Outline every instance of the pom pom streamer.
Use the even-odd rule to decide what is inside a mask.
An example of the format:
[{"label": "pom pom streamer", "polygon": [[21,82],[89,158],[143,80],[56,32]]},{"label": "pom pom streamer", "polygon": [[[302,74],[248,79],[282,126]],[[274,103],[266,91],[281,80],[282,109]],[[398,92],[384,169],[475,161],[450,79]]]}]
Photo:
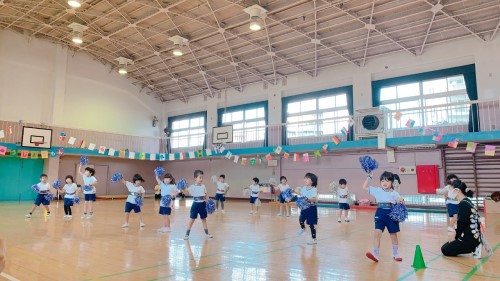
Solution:
[{"label": "pom pom streamer", "polygon": [[404,204],[400,204],[398,203],[391,208],[391,212],[389,213],[389,217],[395,221],[402,222],[404,222],[408,217],[408,211]]},{"label": "pom pom streamer", "polygon": [[92,186],[88,185],[84,185],[84,191],[85,191],[89,192],[93,190]]},{"label": "pom pom streamer", "polygon": [[155,168],[154,172],[156,177],[160,178],[165,172],[165,169],[163,167],[159,166]]},{"label": "pom pom streamer", "polygon": [[73,199],[73,203],[75,204],[79,204],[80,202],[80,198],[76,197]]},{"label": "pom pom streamer", "polygon": [[170,195],[166,195],[161,197],[161,205],[166,206],[164,207],[169,207],[172,201],[172,196]]},{"label": "pom pom streamer", "polygon": [[244,189],[243,192],[243,196],[248,197],[251,195],[251,190],[247,189]]},{"label": "pom pom streamer", "polygon": [[364,156],[359,158],[360,163],[362,168],[366,173],[370,174],[370,173],[378,168],[378,162],[369,156]]},{"label": "pom pom streamer", "polygon": [[114,173],[111,179],[112,182],[114,183],[118,182],[123,179],[123,175],[119,172],[115,172],[117,173]]},{"label": "pom pom streamer", "polygon": [[136,196],[135,201],[138,206],[143,206],[143,200],[142,196]]},{"label": "pom pom streamer", "polygon": [[186,179],[182,178],[182,180],[181,178],[177,184],[177,188],[180,190],[184,190],[186,188],[187,184],[187,183]]},{"label": "pom pom streamer", "polygon": [[88,161],[88,157],[84,156],[81,156],[80,161],[80,165],[82,166],[87,165],[89,160]]},{"label": "pom pom streamer", "polygon": [[32,190],[35,192],[39,192],[39,188],[38,184],[35,184],[31,186]]},{"label": "pom pom streamer", "polygon": [[212,214],[214,213],[216,209],[216,205],[214,201],[215,200],[210,199],[208,201],[207,199],[206,205],[206,209],[208,213],[208,214]]},{"label": "pom pom streamer", "polygon": [[61,183],[59,179],[58,178],[55,182],[54,180],[53,186],[52,184],[53,188],[57,189],[61,187]]},{"label": "pom pom streamer", "polygon": [[44,197],[44,199],[48,201],[52,201],[54,199],[54,195],[51,193],[47,193]]},{"label": "pom pom streamer", "polygon": [[299,197],[298,199],[297,197],[296,205],[299,209],[304,210],[310,207],[310,203],[307,201],[305,197]]},{"label": "pom pom streamer", "polygon": [[292,200],[293,196],[293,192],[291,188],[289,188],[284,191],[283,190],[282,196],[285,200],[286,202],[290,202]]}]

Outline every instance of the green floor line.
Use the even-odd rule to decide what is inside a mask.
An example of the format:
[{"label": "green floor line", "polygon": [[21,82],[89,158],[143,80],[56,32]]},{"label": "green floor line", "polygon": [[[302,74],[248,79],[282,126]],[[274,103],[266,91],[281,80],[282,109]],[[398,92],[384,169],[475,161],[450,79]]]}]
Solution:
[{"label": "green floor line", "polygon": [[468,273],[467,274],[462,280],[465,281],[469,280],[482,265],[484,263],[491,257],[498,248],[499,246],[500,248],[500,243],[497,243],[493,249],[491,255],[488,256],[481,259],[478,265],[477,265]]},{"label": "green floor line", "polygon": [[[413,269],[413,270],[407,273],[401,277],[397,279],[397,281],[401,281],[406,279],[407,278],[411,276],[420,270],[423,270],[421,269]],[[442,255],[438,255],[436,256],[430,260],[426,262],[426,265],[432,264],[435,261],[442,257]]]}]

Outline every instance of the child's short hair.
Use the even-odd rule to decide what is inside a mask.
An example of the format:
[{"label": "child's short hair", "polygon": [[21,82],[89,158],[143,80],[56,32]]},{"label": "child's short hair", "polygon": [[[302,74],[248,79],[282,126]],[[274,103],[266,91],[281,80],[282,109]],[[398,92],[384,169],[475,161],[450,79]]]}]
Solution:
[{"label": "child's short hair", "polygon": [[222,174],[218,177],[223,178],[225,179],[225,176],[226,175]]},{"label": "child's short hair", "polygon": [[164,179],[167,178],[171,179],[170,185],[171,184],[175,184],[175,179],[171,173],[167,173],[164,175]]},{"label": "child's short hair", "polygon": [[340,185],[346,185],[347,183],[348,182],[344,179],[340,179],[339,182]]},{"label": "child's short hair", "polygon": [[195,170],[194,173],[194,178],[196,178],[201,175],[204,175],[204,172],[201,170]]},{"label": "child's short hair", "polygon": [[380,181],[384,180],[384,179],[391,182],[392,184],[394,181],[394,174],[390,172],[386,171],[385,171],[381,174],[380,179]]},{"label": "child's short hair", "polygon": [[92,176],[96,175],[95,174],[95,169],[94,169],[90,167],[86,167],[85,170],[86,171],[88,171],[91,175]]},{"label": "child's short hair", "polygon": [[47,174],[42,174],[41,173],[40,178],[45,177],[49,178],[48,177]]},{"label": "child's short hair", "polygon": [[139,181],[144,182],[145,182],[145,181],[140,174],[135,174],[133,177],[133,183],[134,183],[139,180]]},{"label": "child's short hair", "polygon": [[452,185],[451,184],[454,182],[451,180],[455,179],[453,180],[459,180],[459,178],[454,174],[449,174],[446,178],[446,184]]},{"label": "child's short hair", "polygon": [[259,184],[259,179],[256,177],[255,176],[252,180],[257,184]]},{"label": "child's short hair", "polygon": [[68,175],[65,177],[65,181],[67,179],[71,179],[71,182],[74,183],[74,179],[72,175]]},{"label": "child's short hair", "polygon": [[288,179],[284,176],[281,176],[280,179],[280,183],[283,179],[286,180]]},{"label": "child's short hair", "polygon": [[309,178],[312,182],[312,186],[317,187],[318,179],[318,178],[315,174],[311,173],[306,173],[305,178]]}]

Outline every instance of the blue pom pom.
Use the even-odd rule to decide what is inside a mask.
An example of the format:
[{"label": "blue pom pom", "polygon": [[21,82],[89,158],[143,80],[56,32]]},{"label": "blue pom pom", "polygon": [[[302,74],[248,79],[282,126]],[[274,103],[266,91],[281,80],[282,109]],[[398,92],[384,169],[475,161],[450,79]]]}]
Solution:
[{"label": "blue pom pom", "polygon": [[169,207],[172,201],[172,199],[171,195],[166,195],[161,197],[161,205],[163,205],[165,207]]},{"label": "blue pom pom", "polygon": [[73,199],[73,203],[75,204],[79,204],[80,202],[80,198],[76,197]]},{"label": "blue pom pom", "polygon": [[391,208],[391,212],[389,213],[389,217],[395,221],[402,222],[404,222],[408,217],[408,211],[405,205],[404,204],[400,204],[398,203]]},{"label": "blue pom pom", "polygon": [[114,173],[111,179],[112,182],[114,183],[118,182],[123,179],[123,175],[119,172],[115,172],[117,173]]},{"label": "blue pom pom", "polygon": [[35,192],[39,192],[39,188],[38,184],[35,184],[31,186],[32,190]]},{"label": "blue pom pom", "polygon": [[88,161],[88,157],[84,156],[81,156],[80,161],[80,165],[83,166],[87,164],[89,160]]},{"label": "blue pom pom", "polygon": [[93,187],[89,185],[84,185],[84,191],[85,191],[89,192],[93,190]]},{"label": "blue pom pom", "polygon": [[51,193],[47,193],[44,197],[44,199],[48,201],[52,201],[54,199],[54,195]]},{"label": "blue pom pom", "polygon": [[310,207],[310,203],[306,200],[306,197],[299,197],[298,199],[297,197],[296,205],[299,209],[304,210]]},{"label": "blue pom pom", "polygon": [[154,172],[156,177],[160,177],[165,173],[165,169],[163,167],[159,166],[155,168]]},{"label": "blue pom pom", "polygon": [[143,205],[143,201],[142,196],[136,196],[135,201],[138,206],[142,206]]},{"label": "blue pom pom", "polygon": [[214,201],[215,200],[210,199],[208,201],[207,199],[206,205],[206,209],[208,213],[208,214],[212,214],[214,213],[216,209],[216,205]]},{"label": "blue pom pom", "polygon": [[286,202],[290,202],[292,200],[293,196],[293,192],[291,188],[286,189],[282,194],[283,199],[284,198]]},{"label": "blue pom pom", "polygon": [[179,180],[177,184],[177,188],[180,190],[184,190],[187,186],[187,181],[183,178]]},{"label": "blue pom pom", "polygon": [[359,158],[360,163],[362,168],[366,173],[370,174],[370,173],[378,168],[378,162],[369,156],[364,156]]},{"label": "blue pom pom", "polygon": [[61,184],[60,180],[56,179],[58,180],[54,181],[53,186],[52,184],[53,188],[57,189],[61,187]]}]

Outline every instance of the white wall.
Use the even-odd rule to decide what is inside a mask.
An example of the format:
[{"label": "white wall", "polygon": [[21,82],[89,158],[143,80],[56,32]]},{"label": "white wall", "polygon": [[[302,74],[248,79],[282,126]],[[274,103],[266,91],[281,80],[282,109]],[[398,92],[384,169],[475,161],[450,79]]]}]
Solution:
[{"label": "white wall", "polygon": [[96,61],[83,52],[74,53],[70,50],[38,39],[29,40],[25,36],[1,29],[0,34],[0,120],[11,121],[23,120],[35,123],[45,123],[51,125],[90,130],[94,130],[140,136],[159,136],[162,125],[152,128],[152,120],[155,115],[161,120],[162,114],[161,104],[156,100],[140,92],[139,88],[132,85],[132,80],[120,75],[114,71],[110,71],[110,67]]},{"label": "white wall", "polygon": [[[301,74],[293,75],[286,78],[286,86],[280,82],[277,86],[269,85],[268,89],[264,89],[262,83],[253,84],[245,87],[243,93],[239,93],[233,90],[228,90],[227,101],[224,99],[224,95],[207,103],[217,102],[219,108],[252,102],[266,100],[270,101],[269,114],[270,124],[281,123],[281,108],[277,108],[276,97],[284,97],[349,85],[353,85],[354,95],[354,109],[371,107],[372,93],[371,82],[377,80],[471,64],[475,63],[477,78],[479,99],[492,99],[500,97],[500,50],[500,36],[497,36],[492,42],[482,42],[478,39],[473,37],[449,42],[444,44],[433,46],[427,46],[421,56],[413,56],[404,51],[367,60],[366,67],[357,67],[350,64],[346,64],[320,70],[318,76],[314,78]],[[208,110],[208,116],[213,115],[213,106],[208,108],[201,97],[192,97],[187,104],[175,101],[165,105],[164,109],[168,116],[174,116],[194,112]]]}]

